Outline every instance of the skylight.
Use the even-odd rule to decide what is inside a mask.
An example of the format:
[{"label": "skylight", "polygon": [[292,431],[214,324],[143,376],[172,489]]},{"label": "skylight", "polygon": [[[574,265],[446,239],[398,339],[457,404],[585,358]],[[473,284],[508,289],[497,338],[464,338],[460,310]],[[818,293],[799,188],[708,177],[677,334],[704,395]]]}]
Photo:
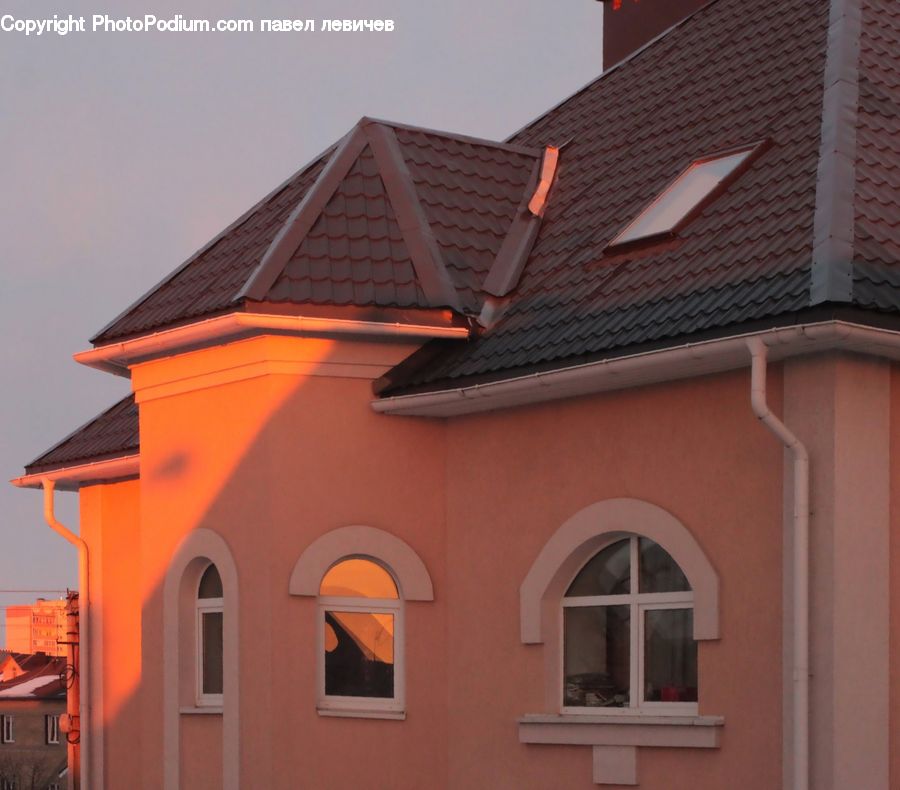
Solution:
[{"label": "skylight", "polygon": [[755,148],[749,148],[735,153],[695,161],[683,172],[612,241],[610,245],[617,245],[675,231],[685,218],[717,189],[750,155]]}]

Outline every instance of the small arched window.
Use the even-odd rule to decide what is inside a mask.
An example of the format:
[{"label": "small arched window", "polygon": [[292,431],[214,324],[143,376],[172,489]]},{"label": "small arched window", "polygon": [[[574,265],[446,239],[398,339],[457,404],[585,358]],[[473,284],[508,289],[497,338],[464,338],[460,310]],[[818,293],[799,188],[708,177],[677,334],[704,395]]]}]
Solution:
[{"label": "small arched window", "polygon": [[223,699],[223,637],[224,613],[222,580],[215,565],[209,564],[200,579],[196,596],[197,674],[197,690],[196,697],[198,706],[221,706]]},{"label": "small arched window", "polygon": [[632,536],[608,545],[582,566],[563,597],[563,709],[567,712],[584,712],[594,709],[648,709],[695,712],[697,704],[697,647],[693,635],[693,592],[683,572],[663,548],[647,538]]},{"label": "small arched window", "polygon": [[321,709],[374,710],[401,710],[403,705],[402,640],[403,610],[397,584],[390,572],[371,559],[355,557],[339,561],[328,570],[321,581],[318,600],[320,645],[319,680],[319,705]]}]

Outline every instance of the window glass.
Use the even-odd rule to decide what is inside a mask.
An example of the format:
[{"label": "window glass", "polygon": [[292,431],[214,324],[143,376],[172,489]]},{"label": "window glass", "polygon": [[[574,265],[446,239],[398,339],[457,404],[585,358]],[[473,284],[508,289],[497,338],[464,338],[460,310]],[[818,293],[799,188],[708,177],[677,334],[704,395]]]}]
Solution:
[{"label": "window glass", "polygon": [[601,707],[623,707],[628,705],[630,664],[630,614],[628,606],[585,606],[564,608],[564,641],[565,683],[564,704],[568,706]]},{"label": "window glass", "polygon": [[653,609],[645,612],[644,636],[645,640],[644,659],[644,696],[646,701],[663,702],[697,702],[697,646],[692,636],[693,622],[692,609]]},{"label": "window glass", "polygon": [[202,694],[223,694],[223,611],[205,611],[201,613],[202,647]]},{"label": "window glass", "polygon": [[320,587],[320,596],[341,596],[386,599],[395,599],[399,597],[396,585],[390,574],[382,567],[376,563],[365,559],[348,559],[336,564],[325,574]]},{"label": "window glass", "polygon": [[223,590],[220,576],[215,565],[210,564],[201,578],[199,586],[198,596],[200,599],[223,598]]},{"label": "window glass", "polygon": [[566,596],[587,596],[620,594],[630,592],[630,542],[628,538],[613,544],[602,550],[589,561],[577,575],[567,591]]},{"label": "window glass", "polygon": [[736,153],[695,162],[679,176],[612,241],[614,245],[672,231],[679,223],[745,161],[752,152],[753,148]]},{"label": "window glass", "polygon": [[665,550],[655,542],[645,538],[640,538],[639,542],[640,566],[640,593],[675,592],[687,591],[691,589],[686,577],[679,567]]},{"label": "window glass", "polygon": [[332,611],[326,610],[325,615],[325,695],[379,698],[392,698],[394,694],[394,614],[384,613]]}]

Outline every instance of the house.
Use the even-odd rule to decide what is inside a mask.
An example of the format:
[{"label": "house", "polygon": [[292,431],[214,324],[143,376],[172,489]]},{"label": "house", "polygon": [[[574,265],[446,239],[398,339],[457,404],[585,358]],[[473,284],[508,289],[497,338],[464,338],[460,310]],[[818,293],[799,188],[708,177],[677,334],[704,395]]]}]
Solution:
[{"label": "house", "polygon": [[31,655],[16,655],[15,660],[22,670],[11,680],[0,680],[0,787],[4,790],[60,790],[66,780],[60,777],[65,771],[67,762],[65,734],[60,732],[60,717],[66,711],[66,660],[62,658],[38,653]]},{"label": "house", "polygon": [[[82,586],[81,763],[90,789],[130,787],[137,771],[145,788],[565,788],[883,790],[900,784],[898,651],[900,628],[900,466],[892,462],[900,436],[900,9],[892,0],[712,0],[657,36],[656,0],[606,13],[608,38],[620,17],[645,31],[643,46],[502,143],[365,118],[98,333],[78,362],[131,379],[132,393],[29,464],[16,485],[44,489],[47,523],[80,548]],[[80,539],[54,516],[54,489],[80,491]]]}]

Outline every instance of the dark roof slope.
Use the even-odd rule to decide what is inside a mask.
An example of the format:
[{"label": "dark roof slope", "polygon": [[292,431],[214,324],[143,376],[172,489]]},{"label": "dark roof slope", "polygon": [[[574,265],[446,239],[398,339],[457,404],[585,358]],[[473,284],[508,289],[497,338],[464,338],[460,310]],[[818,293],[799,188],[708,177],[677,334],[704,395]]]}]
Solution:
[{"label": "dark roof slope", "polygon": [[139,449],[138,409],[132,393],[76,430],[26,466],[26,474],[30,475],[85,463],[121,457],[137,453]]},{"label": "dark roof slope", "polygon": [[286,183],[93,338],[96,345],[236,309],[255,310],[261,304],[280,303],[392,308],[455,308],[459,313],[476,314],[482,307],[481,285],[507,237],[518,232],[520,225],[513,222],[536,183],[542,151],[363,119],[340,143]]},{"label": "dark roof slope", "polygon": [[[519,132],[512,141],[526,145],[566,143],[542,228],[514,299],[502,320],[475,343],[452,347],[401,383],[409,387],[438,385],[467,376],[497,375],[534,365],[554,363],[799,310],[810,305],[810,270],[829,7],[828,0],[793,0],[776,3],[747,3],[742,0],[719,0],[702,9],[661,38]],[[763,140],[771,141],[746,172],[671,241],[620,252],[604,252],[611,239],[697,157]]]},{"label": "dark roof slope", "polygon": [[[569,140],[546,216],[516,296],[502,320],[475,343],[451,346],[419,367],[408,365],[393,381],[391,393],[458,386],[466,376],[478,380],[502,378],[539,366],[551,368],[618,353],[640,344],[663,344],[690,336],[781,318],[790,322],[810,307],[836,301],[858,308],[899,312],[900,296],[900,6],[892,0],[791,0],[775,3],[716,0],[514,136],[512,141],[528,146]],[[762,139],[771,143],[746,172],[671,241],[617,253],[604,250],[615,234],[696,157]],[[814,235],[821,236],[827,249],[813,251]]]},{"label": "dark roof slope", "polygon": [[883,310],[900,310],[900,169],[900,36],[900,4],[893,0],[863,0],[859,60],[859,92],[856,171],[854,298],[861,306]]},{"label": "dark roof slope", "polygon": [[13,679],[0,683],[0,699],[60,699],[66,696],[65,674],[66,668],[66,659],[39,653],[28,655],[24,663],[20,664],[24,672]]}]

